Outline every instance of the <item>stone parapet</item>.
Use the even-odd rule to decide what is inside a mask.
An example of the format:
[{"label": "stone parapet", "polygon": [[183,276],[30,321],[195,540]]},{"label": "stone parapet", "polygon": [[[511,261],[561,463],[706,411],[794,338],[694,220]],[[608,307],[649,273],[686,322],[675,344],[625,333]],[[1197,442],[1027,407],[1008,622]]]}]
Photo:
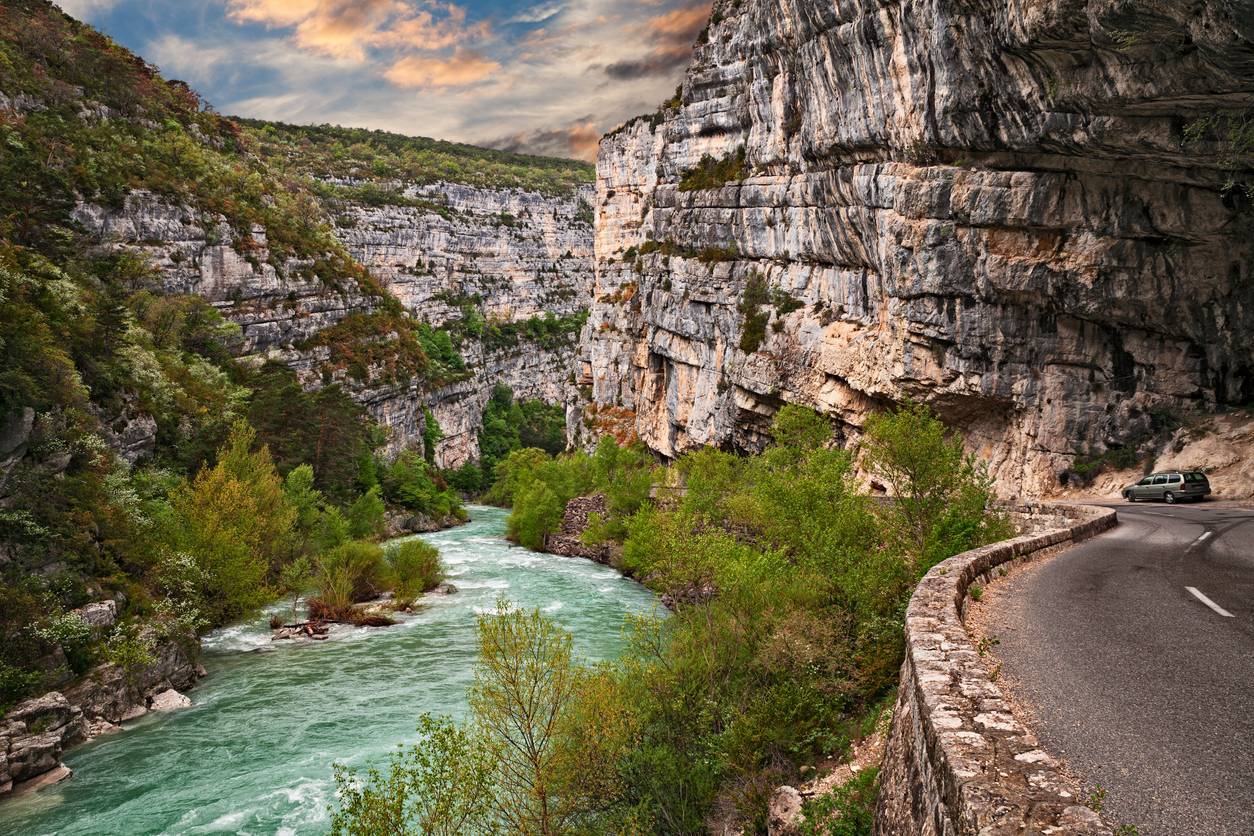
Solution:
[{"label": "stone parapet", "polygon": [[881,781],[875,831],[880,836],[956,836],[968,834],[1112,834],[1114,830],[1082,802],[1080,784],[1064,772],[1059,761],[1041,749],[1034,735],[1014,717],[1008,700],[982,662],[962,619],[971,586],[990,581],[995,568],[1010,561],[1050,554],[1116,526],[1116,511],[1095,507],[1034,504],[1010,509],[1016,519],[1056,520],[1058,524],[1041,531],[959,554],[935,566],[921,581],[908,606],[906,617],[906,656]]}]

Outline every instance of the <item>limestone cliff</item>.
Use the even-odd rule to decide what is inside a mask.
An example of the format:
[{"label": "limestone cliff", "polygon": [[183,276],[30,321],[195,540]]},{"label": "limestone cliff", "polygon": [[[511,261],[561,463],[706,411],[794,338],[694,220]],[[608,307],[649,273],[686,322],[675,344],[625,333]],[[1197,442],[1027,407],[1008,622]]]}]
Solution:
[{"label": "limestone cliff", "polygon": [[836,416],[852,440],[869,411],[908,397],[925,402],[966,435],[971,449],[987,457],[1005,493],[1051,491],[1076,455],[1093,455],[1143,439],[1165,412],[1222,407],[1254,400],[1254,209],[1251,205],[1254,89],[1254,15],[1249,4],[1056,0],[1035,3],[977,0],[956,3],[787,0],[720,0],[676,100],[602,140],[598,168],[595,298],[581,349],[580,383],[590,403],[572,428],[623,423],[668,457],[700,443],[756,448],[770,416],[783,401],[813,405]]},{"label": "limestone cliff", "polygon": [[245,247],[226,221],[146,192],[133,192],[115,209],[82,203],[74,219],[102,245],[142,254],[159,273],[165,292],[203,295],[242,330],[241,352],[257,360],[278,359],[297,370],[307,385],[316,387],[331,379],[341,383],[389,433],[388,446],[393,452],[422,444],[424,409],[430,409],[444,434],[435,453],[438,465],[452,468],[478,456],[477,435],[492,387],[499,382],[510,386],[520,397],[562,401],[576,348],[573,334],[539,344],[524,332],[513,339],[475,337],[462,327],[468,314],[505,328],[546,316],[572,321],[585,309],[592,279],[592,231],[585,209],[593,197],[591,186],[558,196],[512,188],[492,189],[442,182],[428,185],[400,184],[367,204],[348,197],[327,202],[335,218],[335,234],[358,262],[419,321],[460,334],[458,349],[468,367],[451,382],[431,388],[421,380],[352,379],[340,369],[327,370],[328,349],[306,344],[349,315],[379,311],[382,301],[349,282],[338,288],[294,260],[276,270],[266,246],[266,229],[257,227]]}]

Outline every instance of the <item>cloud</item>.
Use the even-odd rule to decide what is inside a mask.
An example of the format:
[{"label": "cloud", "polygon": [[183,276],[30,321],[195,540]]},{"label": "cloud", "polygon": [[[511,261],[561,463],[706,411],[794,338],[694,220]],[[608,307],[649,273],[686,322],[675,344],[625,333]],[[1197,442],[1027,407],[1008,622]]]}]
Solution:
[{"label": "cloud", "polygon": [[563,3],[557,2],[548,2],[539,4],[519,12],[507,21],[507,23],[539,23],[549,20],[563,11],[565,7]]},{"label": "cloud", "polygon": [[468,50],[458,50],[449,58],[412,55],[401,58],[383,74],[393,84],[403,87],[431,88],[462,87],[481,81],[502,69],[500,64]]},{"label": "cloud", "polygon": [[520,133],[485,142],[488,147],[507,151],[563,157],[573,157],[594,161],[602,132],[595,117],[587,115],[561,128]]},{"label": "cloud", "polygon": [[489,28],[483,23],[467,26],[465,9],[457,4],[431,0],[267,0],[227,0],[228,14],[236,21],[257,23],[273,28],[291,29],[294,42],[298,47],[364,63],[370,56],[370,50],[376,48],[405,51],[436,51],[486,36]]},{"label": "cloud", "polygon": [[645,21],[637,30],[644,42],[653,44],[653,48],[641,56],[611,63],[604,67],[604,72],[612,79],[619,81],[650,76],[668,75],[687,64],[691,56],[693,43],[706,25],[710,14],[710,2],[700,2],[695,5],[678,8]]},{"label": "cloud", "polygon": [[58,4],[63,11],[80,20],[84,20],[95,13],[111,10],[120,0],[57,0]]}]

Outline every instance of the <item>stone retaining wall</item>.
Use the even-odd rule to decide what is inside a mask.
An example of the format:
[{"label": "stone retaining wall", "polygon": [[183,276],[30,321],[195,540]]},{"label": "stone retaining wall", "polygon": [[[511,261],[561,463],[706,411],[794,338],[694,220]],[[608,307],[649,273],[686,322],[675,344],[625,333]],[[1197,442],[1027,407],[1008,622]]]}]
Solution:
[{"label": "stone retaining wall", "polygon": [[1004,694],[990,677],[964,625],[963,612],[971,585],[990,581],[994,568],[1008,561],[1049,554],[1116,526],[1115,511],[1097,507],[1032,504],[1009,509],[1016,521],[1046,530],[957,555],[936,566],[923,578],[909,603],[906,616],[906,654],[888,747],[882,771],[875,830],[877,836],[940,836],[1063,833],[1096,836],[1114,831],[1084,804],[1077,781],[1063,774],[1059,762],[1041,749],[1033,735],[1014,718]]}]

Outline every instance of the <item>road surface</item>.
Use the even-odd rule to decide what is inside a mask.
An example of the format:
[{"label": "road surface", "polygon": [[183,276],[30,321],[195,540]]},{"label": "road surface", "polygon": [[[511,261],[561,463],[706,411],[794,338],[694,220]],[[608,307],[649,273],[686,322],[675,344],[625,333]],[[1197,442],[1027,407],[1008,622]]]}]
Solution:
[{"label": "road surface", "polygon": [[1254,836],[1254,510],[1204,503],[1196,505],[1119,504],[1120,527],[994,585],[982,629],[1000,640],[995,650],[1011,694],[1030,714],[1045,749],[1066,759],[1070,769],[1087,783],[1106,788],[1105,811],[1114,823],[1135,825],[1142,836]]}]

